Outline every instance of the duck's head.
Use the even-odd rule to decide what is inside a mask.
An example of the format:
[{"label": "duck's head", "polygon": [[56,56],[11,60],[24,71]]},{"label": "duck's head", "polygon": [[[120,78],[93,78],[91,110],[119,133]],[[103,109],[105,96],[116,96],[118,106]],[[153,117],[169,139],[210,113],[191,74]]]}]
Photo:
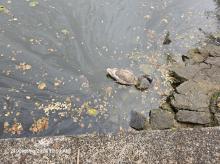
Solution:
[{"label": "duck's head", "polygon": [[149,88],[153,80],[150,76],[145,74],[146,75],[143,75],[139,77],[138,76],[137,84],[135,85],[137,89],[141,90],[145,90]]},{"label": "duck's head", "polygon": [[149,82],[150,83],[154,82],[153,81],[153,80],[150,75],[145,74],[141,76],[140,79],[146,78]]}]

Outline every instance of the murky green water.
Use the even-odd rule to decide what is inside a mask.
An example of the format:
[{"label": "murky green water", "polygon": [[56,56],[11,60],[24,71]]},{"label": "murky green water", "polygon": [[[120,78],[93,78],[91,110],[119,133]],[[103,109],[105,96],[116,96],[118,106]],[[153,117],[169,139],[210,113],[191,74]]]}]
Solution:
[{"label": "murky green water", "polygon": [[[0,124],[0,138],[14,137],[76,134],[98,132],[102,133],[115,132],[121,129],[128,129],[129,114],[132,109],[147,114],[150,109],[157,108],[162,95],[166,92],[166,86],[161,72],[166,64],[166,53],[170,54],[179,62],[181,54],[185,53],[188,48],[196,45],[204,37],[197,28],[202,28],[206,31],[210,32],[218,30],[218,21],[215,16],[216,4],[211,0],[187,0],[183,1],[177,0],[66,0],[40,0],[36,1],[13,0],[0,2],[8,11],[0,13]],[[120,86],[106,76],[105,70],[110,67],[128,68],[138,74],[149,73],[154,79],[152,87],[146,92],[141,92],[132,87]],[[163,38],[168,30],[171,35],[172,44],[166,46],[162,46]]]}]

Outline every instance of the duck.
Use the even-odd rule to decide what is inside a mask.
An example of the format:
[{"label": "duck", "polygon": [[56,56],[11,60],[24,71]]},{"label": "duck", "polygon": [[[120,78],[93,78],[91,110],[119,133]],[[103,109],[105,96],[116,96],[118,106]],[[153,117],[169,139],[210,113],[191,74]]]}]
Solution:
[{"label": "duck", "polygon": [[126,69],[116,68],[107,68],[106,71],[107,71],[107,75],[109,76],[113,79],[118,83],[123,85],[134,86],[139,90],[145,90],[149,88],[153,80],[152,79],[149,75],[145,74],[138,77],[130,70]]}]

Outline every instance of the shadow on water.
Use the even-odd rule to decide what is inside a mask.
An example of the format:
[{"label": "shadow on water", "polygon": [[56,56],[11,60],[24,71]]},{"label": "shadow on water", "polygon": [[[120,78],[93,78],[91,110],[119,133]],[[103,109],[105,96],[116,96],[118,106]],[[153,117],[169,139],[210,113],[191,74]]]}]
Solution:
[{"label": "shadow on water", "polygon": [[[204,12],[215,10],[215,3],[209,0],[203,0],[199,2],[188,0],[183,1],[173,0],[152,0],[148,1],[118,0],[49,0],[41,1],[33,5],[25,1],[2,2],[8,12],[0,12],[0,104],[1,108],[0,113],[0,130],[1,138],[14,137],[79,134],[96,132],[101,133],[116,132],[120,129],[128,130],[129,113],[132,109],[141,112],[147,115],[150,109],[158,108],[161,96],[167,93],[167,85],[164,77],[166,62],[165,52],[171,54],[178,61],[181,54],[204,38],[197,29],[201,27],[209,31],[215,31],[217,25],[214,17],[207,18]],[[109,67],[131,68],[137,76],[144,73],[150,74],[154,79],[154,83],[148,91],[144,92],[137,91],[134,87],[120,86],[106,76],[105,70]],[[172,42],[170,46],[162,46],[164,35],[170,30]]]}]

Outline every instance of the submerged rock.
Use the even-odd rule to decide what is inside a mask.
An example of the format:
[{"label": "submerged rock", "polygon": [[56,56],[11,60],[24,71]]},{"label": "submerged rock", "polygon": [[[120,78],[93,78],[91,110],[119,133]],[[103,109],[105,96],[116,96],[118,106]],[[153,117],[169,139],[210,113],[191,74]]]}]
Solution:
[{"label": "submerged rock", "polygon": [[140,113],[135,111],[131,111],[130,116],[131,114],[130,123],[129,121],[129,126],[136,130],[142,130],[147,129],[148,120],[147,119],[144,115]]},{"label": "submerged rock", "polygon": [[164,39],[163,44],[163,45],[167,45],[171,43],[172,42],[170,38],[170,34],[171,33],[167,32]]},{"label": "submerged rock", "polygon": [[153,130],[154,129],[161,129],[159,130],[165,129],[169,129],[173,127],[174,127],[174,114],[168,111],[160,109],[155,109],[151,110],[149,115],[150,117],[150,124]]},{"label": "submerged rock", "polygon": [[211,114],[208,112],[199,112],[193,111],[183,110],[179,110],[176,115],[176,117],[177,121],[186,123],[199,124],[206,125],[211,123]]},{"label": "submerged rock", "polygon": [[198,29],[206,36],[207,40],[207,41],[209,44],[213,44],[217,46],[219,46],[220,44],[220,33],[214,33],[216,34],[206,32],[200,28]]},{"label": "submerged rock", "polygon": [[178,62],[174,59],[174,58],[172,54],[167,53],[165,54],[166,56],[166,63],[169,64],[173,64]]}]

